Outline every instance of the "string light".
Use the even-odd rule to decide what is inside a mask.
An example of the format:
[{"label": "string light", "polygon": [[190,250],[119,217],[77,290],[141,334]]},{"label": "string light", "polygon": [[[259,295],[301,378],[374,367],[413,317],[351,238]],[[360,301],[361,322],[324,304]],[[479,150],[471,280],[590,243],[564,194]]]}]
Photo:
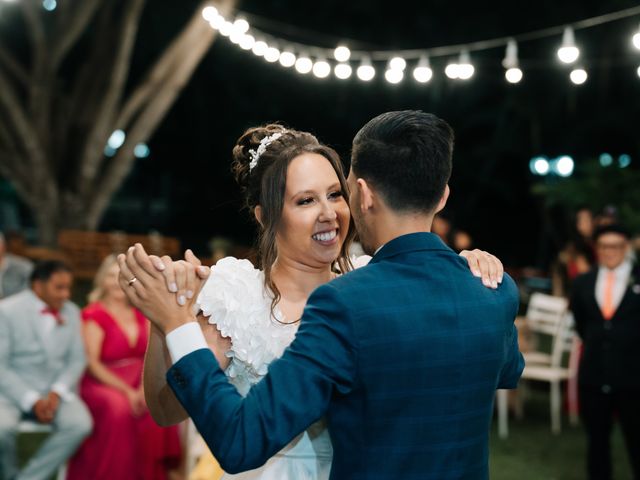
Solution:
[{"label": "string light", "polygon": [[233,25],[232,23],[228,21],[224,21],[221,25],[218,30],[220,34],[226,37],[230,36],[233,31]]},{"label": "string light", "polygon": [[385,71],[385,78],[388,82],[392,84],[396,84],[400,83],[403,79],[404,78],[404,74],[403,70],[390,68]]},{"label": "string light", "polygon": [[635,48],[639,50],[640,50],[640,25],[638,28],[638,32],[634,34],[632,38],[632,42]]},{"label": "string light", "polygon": [[389,62],[389,67],[390,69],[403,71],[406,67],[406,61],[401,57],[393,57]]},{"label": "string light", "polygon": [[505,73],[505,77],[508,82],[514,84],[520,82],[523,77],[523,71],[519,68],[518,53],[518,49],[516,41],[512,39],[510,39],[507,45],[505,57],[503,61],[503,66],[506,70]]},{"label": "string light", "polygon": [[473,76],[475,69],[470,60],[470,56],[467,50],[463,50],[460,55],[458,67],[458,72],[460,80],[467,80]]},{"label": "string light", "polygon": [[352,73],[352,67],[347,63],[338,63],[334,68],[334,73],[336,77],[343,80],[348,78],[351,77]]},{"label": "string light", "polygon": [[256,42],[254,37],[253,36],[249,34],[245,34],[240,41],[239,46],[244,50],[251,50]]},{"label": "string light", "polygon": [[278,61],[280,57],[280,52],[277,48],[273,47],[268,47],[264,55],[264,59],[269,63],[273,63]]},{"label": "string light", "polygon": [[314,75],[319,78],[326,78],[330,74],[331,70],[331,66],[326,60],[322,59],[318,59],[313,65],[313,69],[312,70]]},{"label": "string light", "polygon": [[252,48],[252,52],[257,56],[264,56],[269,48],[265,41],[256,41],[253,46]]},{"label": "string light", "polygon": [[580,54],[579,50],[575,44],[574,32],[572,27],[565,27],[563,35],[562,44],[557,53],[559,59],[564,63],[570,64],[575,62],[578,58]]},{"label": "string light", "polygon": [[577,69],[572,70],[570,74],[570,78],[573,83],[577,85],[581,85],[585,83],[588,77],[587,73],[584,69],[580,68],[575,68]]},{"label": "string light", "polygon": [[[334,49],[302,44],[276,38],[269,34],[253,29],[246,19],[238,16],[231,22],[224,18],[215,7],[210,5],[202,9],[202,16],[214,29],[244,50],[249,50],[271,63],[278,62],[287,69],[294,66],[296,71],[302,74],[312,73],[319,78],[326,78],[333,72],[336,78],[343,80],[350,78],[354,72],[361,81],[369,82],[376,76],[376,68],[372,62],[388,62],[384,77],[389,83],[396,84],[403,81],[408,60],[418,60],[412,72],[415,80],[420,83],[427,83],[433,78],[433,72],[430,66],[429,57],[442,57],[454,55],[458,51],[458,58],[449,62],[445,69],[446,76],[452,79],[467,80],[474,76],[475,69],[470,59],[470,51],[486,50],[506,45],[506,51],[502,64],[505,69],[505,78],[510,84],[522,81],[523,73],[519,65],[517,40],[522,42],[556,35],[562,31],[562,43],[556,54],[561,61],[568,64],[575,63],[580,56],[580,51],[575,42],[574,30],[587,28],[640,14],[640,6],[577,21],[569,25],[552,27],[518,35],[513,38],[499,38],[474,42],[463,45],[451,45],[420,50],[384,51],[351,51],[344,43]],[[570,73],[570,79],[576,86],[586,82],[589,74],[582,68],[574,68]],[[632,38],[632,45],[640,51],[640,26]],[[326,59],[331,56],[337,60],[333,67]],[[315,63],[304,51],[312,52],[316,59]],[[274,44],[286,45],[282,53]],[[640,77],[640,66],[636,71]],[[268,40],[255,40],[261,37]],[[353,64],[359,61],[358,68]],[[56,0],[42,0],[52,2]]]},{"label": "string light", "polygon": [[406,67],[406,62],[403,58],[399,57],[393,57],[388,63],[388,67],[385,73],[385,78],[389,83],[394,84],[400,83],[404,77],[404,70]]},{"label": "string light", "polygon": [[206,6],[208,7],[203,8],[202,13],[203,18],[208,22],[211,22],[214,18],[218,16],[218,11],[215,7],[211,6]]},{"label": "string light", "polygon": [[459,77],[459,65],[456,63],[448,63],[445,69],[445,74],[448,78],[453,79],[458,79]]},{"label": "string light", "polygon": [[351,52],[349,48],[345,46],[342,45],[337,47],[334,51],[334,57],[337,61],[342,63],[348,61],[351,55]]},{"label": "string light", "polygon": [[296,62],[296,57],[294,53],[290,51],[284,51],[280,54],[279,61],[281,65],[287,68],[294,66]]},{"label": "string light", "polygon": [[420,83],[426,83],[430,81],[432,77],[433,73],[430,67],[429,61],[427,56],[424,55],[420,57],[417,65],[413,71],[413,75],[416,81]]},{"label": "string light", "polygon": [[368,57],[364,57],[361,61],[360,66],[356,69],[356,74],[360,80],[367,82],[372,80],[375,76],[375,70],[371,63],[371,61]]},{"label": "string light", "polygon": [[233,25],[235,30],[240,33],[243,34],[247,33],[250,27],[248,22],[244,19],[243,18],[239,18],[234,21]]},{"label": "string light", "polygon": [[225,22],[225,21],[224,17],[216,13],[209,21],[210,26],[215,29],[219,30]]},{"label": "string light", "polygon": [[299,56],[295,63],[295,68],[297,72],[303,74],[307,74],[312,71],[313,66],[313,62],[308,56],[304,55],[303,56]]}]

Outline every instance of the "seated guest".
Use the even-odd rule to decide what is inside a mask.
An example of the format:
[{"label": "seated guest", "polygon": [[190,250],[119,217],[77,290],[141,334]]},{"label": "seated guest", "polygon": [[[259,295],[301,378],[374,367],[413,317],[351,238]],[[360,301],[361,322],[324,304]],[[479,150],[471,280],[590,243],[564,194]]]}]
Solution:
[{"label": "seated guest", "polygon": [[[85,368],[85,354],[82,340],[79,309],[69,301],[72,283],[72,273],[66,265],[58,261],[46,261],[37,265],[31,275],[31,288],[0,301],[0,471],[5,479],[28,480],[47,479],[68,459],[91,430],[91,417],[84,404],[74,393],[78,380]],[[17,470],[15,454],[15,440],[18,424],[24,417],[52,426],[53,431],[21,470]]]},{"label": "seated guest", "polygon": [[109,256],[103,262],[95,277],[93,290],[89,296],[89,304],[82,312],[84,336],[88,359],[88,368],[80,383],[80,395],[89,407],[94,421],[94,432],[85,441],[69,464],[68,480],[161,480],[167,478],[167,471],[177,468],[180,461],[180,450],[177,427],[161,428],[152,419],[145,404],[141,381],[144,354],[148,343],[149,325],[144,316],[131,306],[117,282],[119,269],[114,256]]},{"label": "seated guest", "polygon": [[13,254],[7,252],[6,242],[3,234],[0,231],[0,299],[5,298],[28,288],[30,275],[33,268],[32,263],[28,260]]}]

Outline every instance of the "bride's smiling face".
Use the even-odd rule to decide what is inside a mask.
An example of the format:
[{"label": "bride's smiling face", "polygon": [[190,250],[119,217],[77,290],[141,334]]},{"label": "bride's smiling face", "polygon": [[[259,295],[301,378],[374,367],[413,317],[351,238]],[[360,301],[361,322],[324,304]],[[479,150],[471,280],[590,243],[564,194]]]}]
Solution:
[{"label": "bride's smiling face", "polygon": [[324,156],[314,153],[305,153],[294,158],[290,163],[287,170],[285,195],[281,219],[276,237],[279,256],[314,267],[329,265],[336,260],[347,235],[350,219],[350,215],[346,193],[342,189],[338,176],[331,164]]}]

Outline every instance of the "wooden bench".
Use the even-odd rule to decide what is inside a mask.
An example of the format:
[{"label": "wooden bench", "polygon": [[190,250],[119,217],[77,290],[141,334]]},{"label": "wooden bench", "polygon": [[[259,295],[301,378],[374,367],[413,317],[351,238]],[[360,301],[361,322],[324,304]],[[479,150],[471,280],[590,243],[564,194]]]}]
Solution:
[{"label": "wooden bench", "polygon": [[[49,434],[53,431],[51,425],[44,424],[31,420],[26,419],[22,419],[18,425],[17,433],[21,435],[24,434],[32,434],[36,433]],[[64,480],[66,477],[66,463],[59,467],[56,476],[56,480]]]},{"label": "wooden bench", "polygon": [[73,230],[64,230],[59,233],[58,240],[58,246],[61,252],[66,256],[74,271],[76,277],[86,279],[93,278],[103,259],[108,255],[123,253],[133,244],[140,242],[148,253],[158,255],[169,255],[175,258],[181,254],[179,240],[172,237],[166,237],[159,234],[141,235],[133,235],[120,232],[109,233]]}]

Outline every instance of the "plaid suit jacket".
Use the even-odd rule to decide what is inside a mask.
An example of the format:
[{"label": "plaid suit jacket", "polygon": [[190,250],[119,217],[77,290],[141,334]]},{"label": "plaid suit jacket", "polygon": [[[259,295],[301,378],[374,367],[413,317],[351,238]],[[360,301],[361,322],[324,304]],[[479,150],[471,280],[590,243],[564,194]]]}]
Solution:
[{"label": "plaid suit jacket", "polygon": [[495,388],[515,388],[524,366],[513,321],[518,310],[518,295],[514,282],[507,275],[497,291],[486,288],[470,273],[467,263],[431,233],[416,233],[399,237],[386,244],[367,265],[316,289],[309,299],[296,337],[282,357],[271,364],[268,375],[243,399],[228,382],[209,350],[200,349],[184,357],[169,370],[166,378],[224,469],[231,473],[257,468],[313,422],[326,415],[334,448],[331,479],[488,479],[488,439]]}]

